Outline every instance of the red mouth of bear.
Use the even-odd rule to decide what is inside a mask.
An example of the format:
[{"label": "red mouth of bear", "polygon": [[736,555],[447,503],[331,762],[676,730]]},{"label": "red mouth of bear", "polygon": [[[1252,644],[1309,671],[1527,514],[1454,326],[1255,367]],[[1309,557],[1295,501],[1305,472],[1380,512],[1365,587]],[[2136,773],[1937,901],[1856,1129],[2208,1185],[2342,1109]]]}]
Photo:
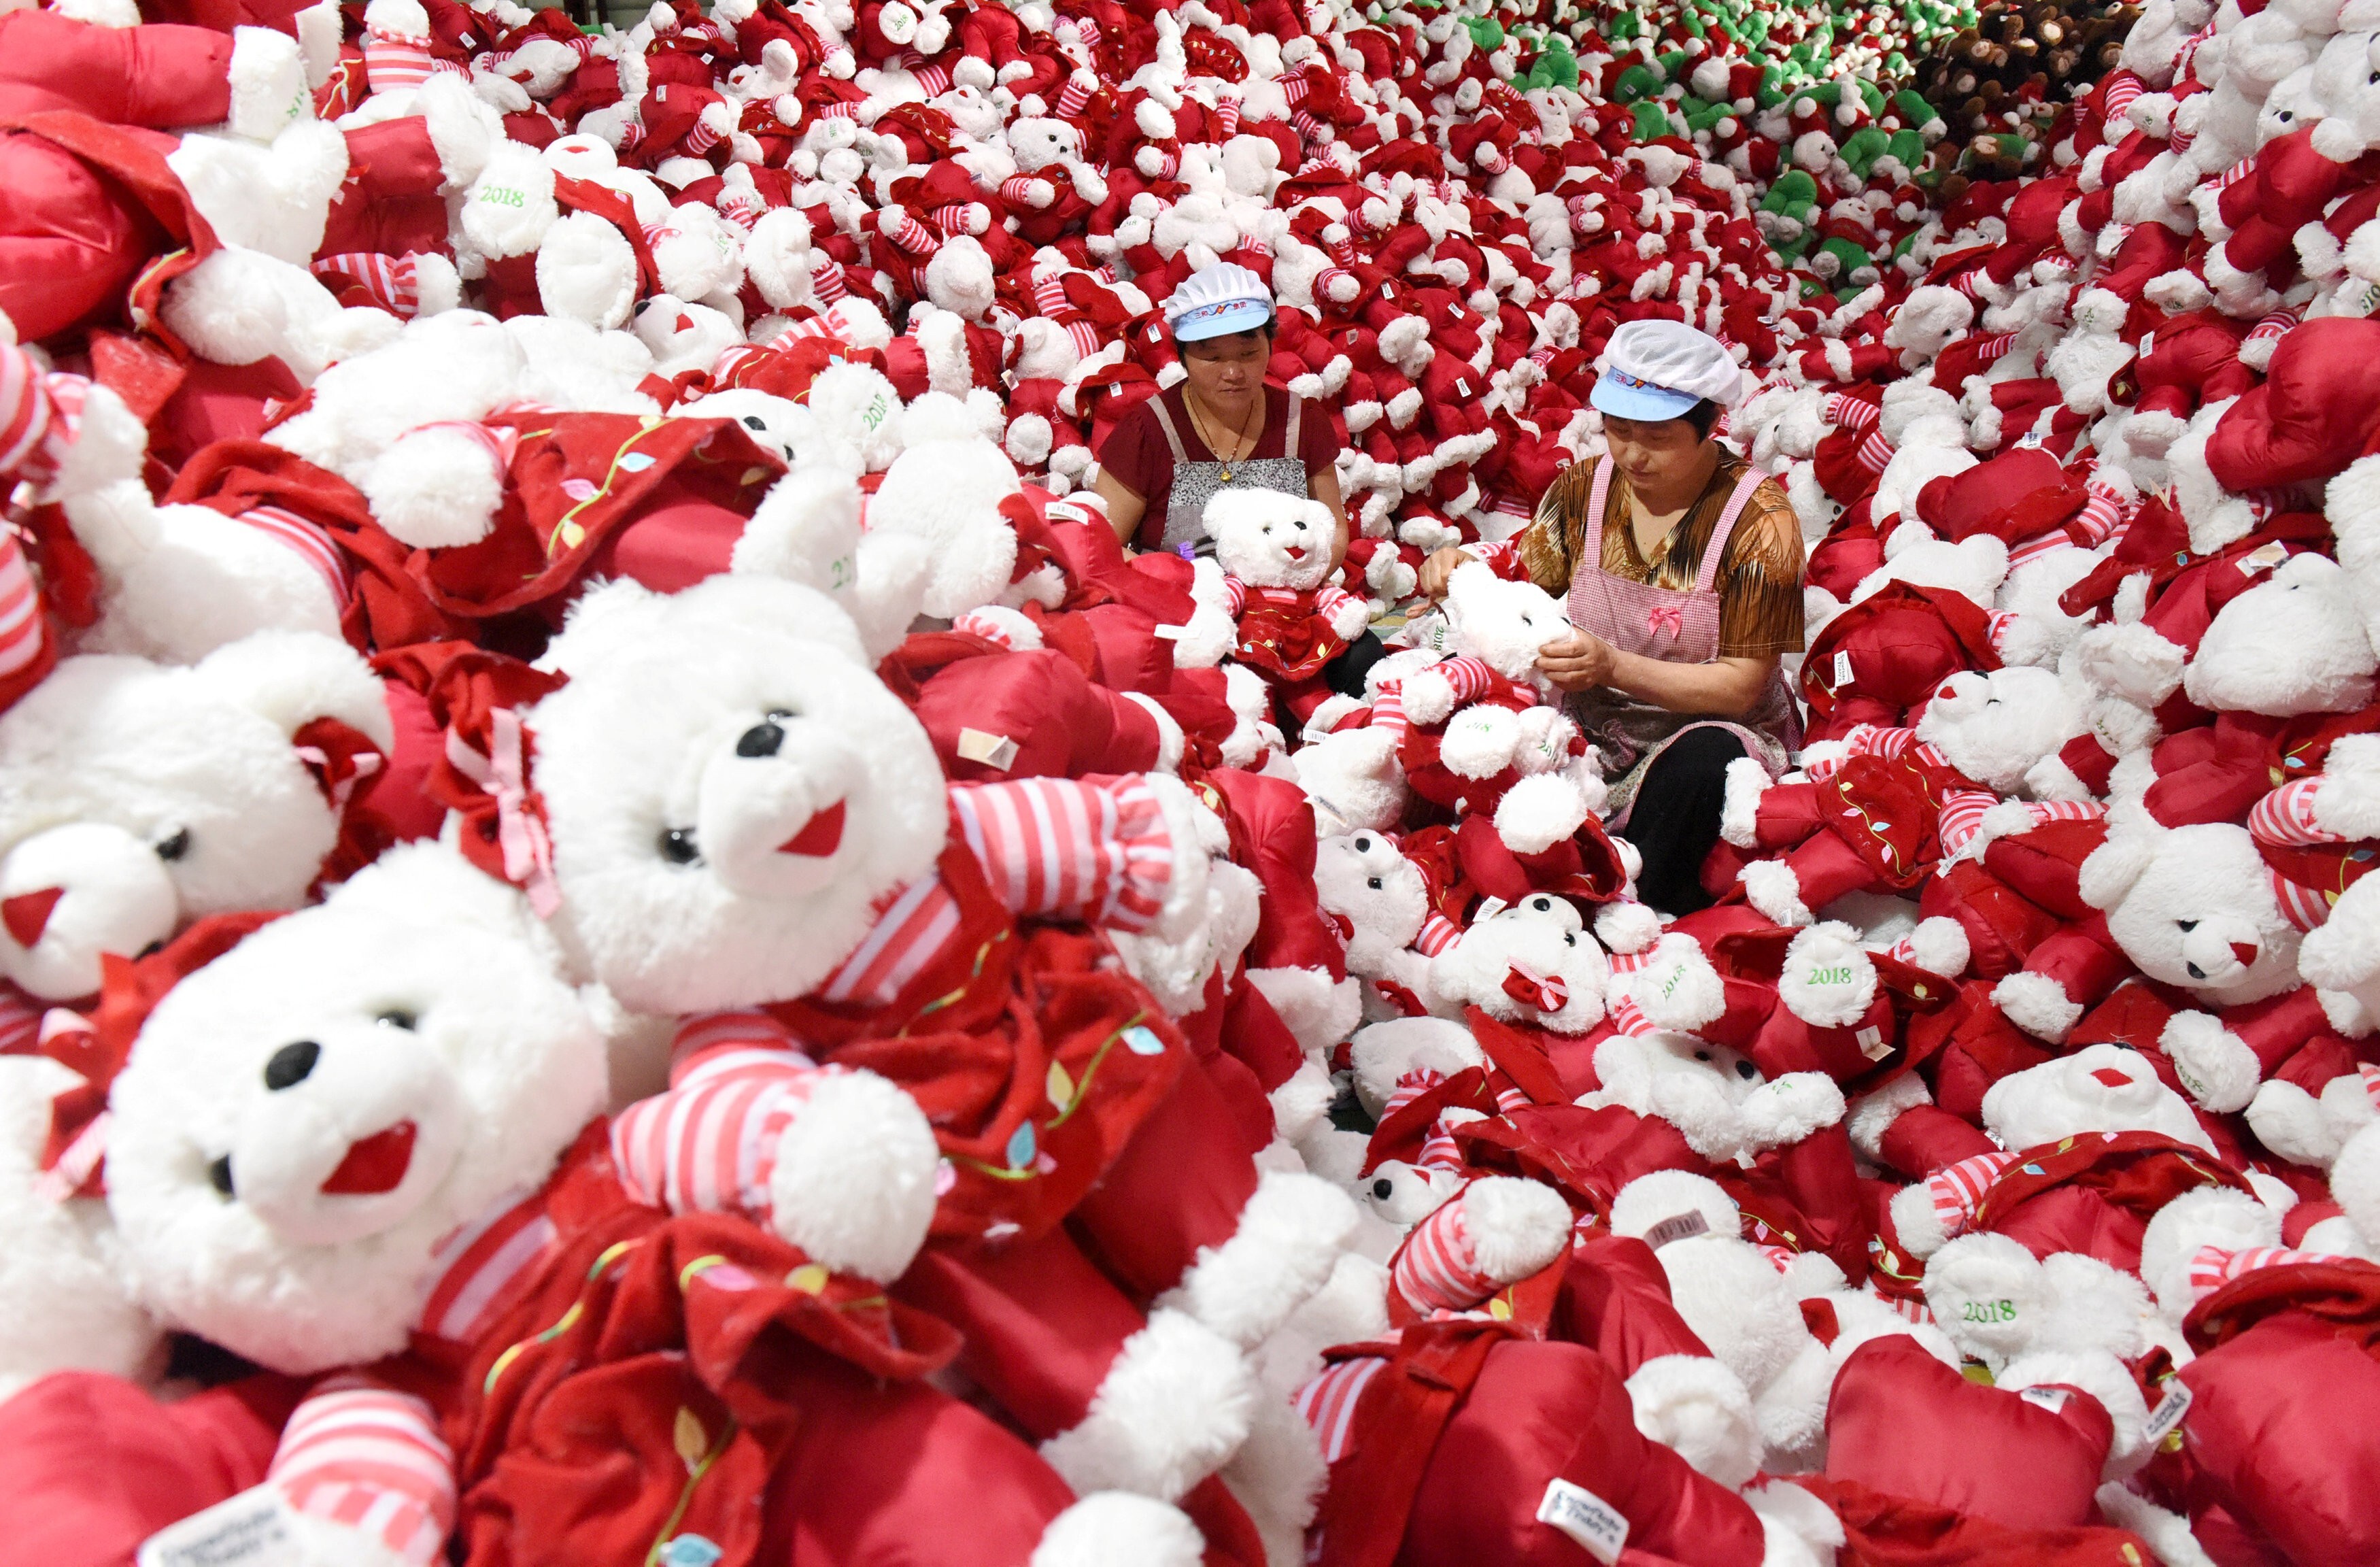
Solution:
[{"label": "red mouth of bear", "polygon": [[799,831],[778,846],[777,853],[821,857],[833,854],[840,845],[845,821],[845,803],[840,800],[832,806],[813,815]]},{"label": "red mouth of bear", "polygon": [[352,1144],[340,1164],[320,1188],[324,1195],[375,1196],[395,1190],[407,1175],[417,1135],[416,1124],[407,1119]]},{"label": "red mouth of bear", "polygon": [[0,901],[0,920],[19,947],[29,949],[40,941],[54,910],[64,895],[64,888],[53,887],[12,896]]}]

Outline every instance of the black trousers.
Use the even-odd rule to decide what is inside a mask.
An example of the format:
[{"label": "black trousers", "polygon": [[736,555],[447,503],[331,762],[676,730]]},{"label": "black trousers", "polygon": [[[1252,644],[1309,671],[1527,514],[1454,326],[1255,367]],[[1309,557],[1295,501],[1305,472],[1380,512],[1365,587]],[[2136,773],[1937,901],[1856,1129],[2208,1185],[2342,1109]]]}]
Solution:
[{"label": "black trousers", "polygon": [[1340,654],[1323,666],[1323,676],[1333,692],[1359,698],[1364,696],[1366,675],[1372,666],[1385,657],[1389,651],[1377,634],[1366,629]]},{"label": "black trousers", "polygon": [[1655,909],[1680,917],[1709,905],[1714,900],[1701,887],[1700,869],[1718,841],[1728,763],[1748,755],[1741,740],[1726,729],[1708,727],[1694,730],[1676,740],[1649,767],[1638,788],[1624,836],[1639,850],[1644,861],[1637,886],[1640,898]]}]

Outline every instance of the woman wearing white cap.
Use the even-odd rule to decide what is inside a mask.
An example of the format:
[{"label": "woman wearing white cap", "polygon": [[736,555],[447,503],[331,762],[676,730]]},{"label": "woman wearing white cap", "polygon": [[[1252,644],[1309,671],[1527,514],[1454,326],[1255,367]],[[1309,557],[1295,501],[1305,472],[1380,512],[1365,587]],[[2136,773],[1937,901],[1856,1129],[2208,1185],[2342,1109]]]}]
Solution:
[{"label": "woman wearing white cap", "polygon": [[1224,488],[1262,488],[1311,497],[1327,504],[1339,522],[1333,565],[1345,553],[1346,525],[1335,465],[1342,444],[1325,410],[1265,380],[1274,336],[1274,300],[1265,281],[1247,268],[1223,262],[1192,273],[1167,298],[1163,310],[1185,379],[1125,413],[1099,451],[1097,484],[1120,539],[1139,548],[1210,553],[1202,516],[1207,501]]},{"label": "woman wearing white cap", "polygon": [[1547,490],[1532,524],[1504,545],[1439,552],[1424,564],[1421,589],[1437,598],[1454,566],[1474,556],[1565,598],[1574,630],[1541,651],[1537,667],[1564,690],[1612,779],[1610,827],[1631,839],[1645,856],[1639,895],[1671,915],[1706,905],[1699,871],[1718,838],[1728,763],[1750,756],[1777,776],[1800,736],[1797,713],[1779,669],[1781,655],[1803,649],[1802,538],[1783,490],[1710,436],[1720,411],[1741,396],[1742,371],[1723,344],[1678,322],[1639,321],[1617,328],[1591,402],[1602,414],[1610,456],[1572,466]]}]

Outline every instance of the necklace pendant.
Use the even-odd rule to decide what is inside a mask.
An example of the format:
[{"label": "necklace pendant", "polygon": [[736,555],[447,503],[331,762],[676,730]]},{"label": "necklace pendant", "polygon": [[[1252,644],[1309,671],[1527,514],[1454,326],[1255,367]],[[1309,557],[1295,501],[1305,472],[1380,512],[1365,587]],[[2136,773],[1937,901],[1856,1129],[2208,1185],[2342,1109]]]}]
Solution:
[{"label": "necklace pendant", "polygon": [[1221,482],[1228,483],[1232,482],[1233,475],[1229,467],[1224,467],[1220,474]]}]

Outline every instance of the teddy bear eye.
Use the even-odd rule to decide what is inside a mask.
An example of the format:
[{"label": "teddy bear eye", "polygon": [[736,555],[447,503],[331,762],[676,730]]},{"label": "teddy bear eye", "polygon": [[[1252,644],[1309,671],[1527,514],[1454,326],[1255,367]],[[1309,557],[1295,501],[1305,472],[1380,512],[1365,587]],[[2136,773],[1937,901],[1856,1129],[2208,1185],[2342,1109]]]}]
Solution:
[{"label": "teddy bear eye", "polygon": [[187,854],[190,844],[190,834],[187,826],[176,830],[169,836],[158,842],[154,846],[154,851],[160,858],[168,862],[177,861]]},{"label": "teddy bear eye", "polygon": [[1737,1075],[1741,1077],[1748,1080],[1756,1075],[1756,1070],[1752,1063],[1748,1061],[1739,1061],[1736,1064]]},{"label": "teddy bear eye", "polygon": [[1576,934],[1565,932],[1563,939],[1566,946],[1574,948],[1577,944]]},{"label": "teddy bear eye", "polygon": [[235,1196],[229,1156],[226,1154],[216,1159],[209,1164],[207,1172],[210,1184],[223,1197],[229,1198]]},{"label": "teddy bear eye", "polygon": [[418,1024],[417,1014],[409,1010],[399,1008],[390,1008],[376,1014],[374,1020],[376,1024],[409,1031],[416,1030]]},{"label": "teddy bear eye", "polygon": [[1382,879],[1376,877],[1367,879],[1367,887],[1372,890],[1382,890],[1384,885]]},{"label": "teddy bear eye", "polygon": [[686,865],[696,863],[701,857],[692,829],[672,828],[663,830],[659,839],[658,848],[662,857],[674,864]]},{"label": "teddy bear eye", "polygon": [[784,731],[776,720],[783,714],[771,714],[766,721],[748,729],[740,735],[735,747],[736,756],[747,759],[761,759],[776,756],[783,742]]},{"label": "teddy bear eye", "polygon": [[743,418],[742,422],[747,428],[756,431],[764,431],[766,427],[765,421],[757,416],[747,415]]},{"label": "teddy bear eye", "polygon": [[279,1092],[304,1081],[311,1073],[321,1057],[321,1046],[313,1040],[300,1040],[282,1047],[275,1051],[264,1066],[261,1076],[268,1091]]},{"label": "teddy bear eye", "polygon": [[1713,1058],[1708,1051],[1697,1051],[1694,1057],[1698,1062],[1710,1063]]}]

